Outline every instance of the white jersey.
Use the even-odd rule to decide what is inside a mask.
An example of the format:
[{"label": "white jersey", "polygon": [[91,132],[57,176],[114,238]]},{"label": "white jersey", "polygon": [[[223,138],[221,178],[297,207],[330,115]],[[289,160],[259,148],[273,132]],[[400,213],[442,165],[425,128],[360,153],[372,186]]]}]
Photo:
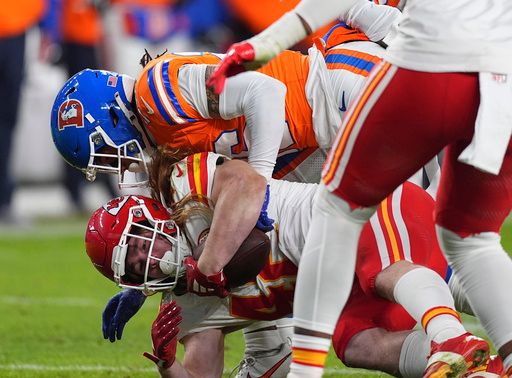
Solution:
[{"label": "white jersey", "polygon": [[[275,219],[274,230],[268,233],[271,243],[271,256],[273,263],[286,262],[293,267],[293,273],[295,273],[305,241],[305,236],[308,229],[311,216],[312,203],[317,186],[313,184],[299,184],[276,180],[270,180],[270,199],[267,211],[270,218]],[[246,313],[236,313],[237,317],[233,316],[233,297],[259,296],[268,289],[269,283],[263,279],[257,278],[256,282],[250,283],[237,290],[232,290],[232,295],[224,299],[216,297],[200,297],[194,294],[186,294],[182,296],[174,296],[171,291],[164,294],[164,301],[175,299],[182,310],[183,321],[180,327],[180,338],[190,332],[197,332],[204,329],[229,327],[233,329],[243,328],[254,321],[240,318]],[[179,201],[191,194],[207,197],[211,196],[216,167],[227,157],[213,153],[199,153],[188,157],[176,164],[171,173],[171,187],[173,191],[173,201]],[[207,216],[195,215],[184,225],[183,230],[192,248],[196,247],[199,242],[207,233],[211,224],[211,217]],[[295,282],[295,274],[283,278],[292,292]],[[245,317],[254,317],[250,311]]]},{"label": "white jersey", "polygon": [[489,0],[483,1],[461,0],[407,0],[396,38],[391,41],[386,53],[386,60],[398,66],[409,69],[430,72],[479,72],[512,73],[512,2],[508,0]]}]

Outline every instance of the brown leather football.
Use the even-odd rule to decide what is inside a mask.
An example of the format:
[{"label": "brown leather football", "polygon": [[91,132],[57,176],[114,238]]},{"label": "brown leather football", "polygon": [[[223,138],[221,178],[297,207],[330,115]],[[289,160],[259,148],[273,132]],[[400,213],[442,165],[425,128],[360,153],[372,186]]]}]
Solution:
[{"label": "brown leather football", "polygon": [[[267,261],[270,251],[270,240],[265,233],[258,229],[254,228],[243,242],[238,250],[229,262],[223,269],[228,282],[228,288],[233,288],[244,284],[255,279]],[[206,238],[194,249],[193,256],[197,259],[201,254],[203,250]]]}]

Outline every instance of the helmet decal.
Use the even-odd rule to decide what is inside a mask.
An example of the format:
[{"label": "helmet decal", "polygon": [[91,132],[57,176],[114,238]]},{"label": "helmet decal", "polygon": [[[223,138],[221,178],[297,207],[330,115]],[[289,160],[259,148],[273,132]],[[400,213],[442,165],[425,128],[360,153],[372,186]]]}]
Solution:
[{"label": "helmet decal", "polygon": [[68,99],[61,104],[59,108],[58,128],[61,132],[64,128],[73,126],[79,128],[83,128],[84,124],[83,105],[79,100],[73,99]]},{"label": "helmet decal", "polygon": [[114,87],[118,86],[117,85],[118,77],[116,76],[110,75],[108,78],[107,82],[107,86]]},{"label": "helmet decal", "polygon": [[114,216],[116,216],[122,208],[129,198],[129,197],[125,196],[123,197],[118,197],[114,199],[103,205],[103,208],[110,214]]}]

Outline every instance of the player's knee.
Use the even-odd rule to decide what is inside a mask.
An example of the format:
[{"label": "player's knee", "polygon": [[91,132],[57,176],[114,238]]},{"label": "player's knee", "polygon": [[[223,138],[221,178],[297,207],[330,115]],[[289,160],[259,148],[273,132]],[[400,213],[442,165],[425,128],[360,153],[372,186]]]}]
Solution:
[{"label": "player's knee", "polygon": [[346,366],[356,368],[363,368],[370,369],[378,366],[377,361],[387,354],[388,345],[385,341],[385,330],[378,328],[374,328],[362,331],[352,337],[346,347],[342,356],[342,361]]},{"label": "player's knee", "polygon": [[410,331],[406,331],[390,332],[382,328],[371,328],[362,331],[352,337],[347,346],[343,361],[349,367],[369,369],[383,371],[396,377],[400,369],[400,355],[403,343]]},{"label": "player's knee", "polygon": [[453,260],[460,256],[466,257],[484,254],[493,253],[497,251],[503,251],[500,240],[500,234],[493,232],[484,232],[467,236],[460,233],[454,232],[440,226],[436,226],[437,237],[440,245],[449,262],[454,262]]},{"label": "player's knee", "polygon": [[389,300],[394,302],[394,289],[397,283],[403,275],[414,269],[421,267],[417,265],[405,260],[400,260],[387,267],[378,273],[375,279],[375,292],[381,297]]}]

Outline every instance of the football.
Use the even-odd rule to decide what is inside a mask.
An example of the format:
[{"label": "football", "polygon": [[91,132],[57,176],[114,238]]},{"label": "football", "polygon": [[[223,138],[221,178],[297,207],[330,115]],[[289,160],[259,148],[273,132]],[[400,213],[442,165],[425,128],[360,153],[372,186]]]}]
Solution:
[{"label": "football", "polygon": [[[270,240],[265,233],[258,229],[254,228],[243,242],[238,250],[229,262],[223,269],[228,282],[228,288],[233,288],[244,284],[255,279],[267,261],[270,251]],[[203,250],[206,238],[203,238],[203,241],[194,249],[193,256],[197,259],[201,254]]]}]

